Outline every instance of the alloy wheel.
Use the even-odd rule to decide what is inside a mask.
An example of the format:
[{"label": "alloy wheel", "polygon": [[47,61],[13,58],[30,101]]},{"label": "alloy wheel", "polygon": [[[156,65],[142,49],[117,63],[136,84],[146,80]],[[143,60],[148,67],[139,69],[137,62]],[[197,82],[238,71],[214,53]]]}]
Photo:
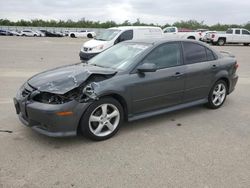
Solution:
[{"label": "alloy wheel", "polygon": [[226,95],[226,87],[223,83],[219,83],[219,84],[215,86],[213,92],[212,97],[212,101],[215,106],[219,106],[220,105],[224,102]]},{"label": "alloy wheel", "polygon": [[89,128],[90,130],[95,136],[102,137],[109,135],[116,129],[119,124],[120,120],[120,113],[118,109],[115,105],[111,104],[103,104],[94,109],[89,118]]}]

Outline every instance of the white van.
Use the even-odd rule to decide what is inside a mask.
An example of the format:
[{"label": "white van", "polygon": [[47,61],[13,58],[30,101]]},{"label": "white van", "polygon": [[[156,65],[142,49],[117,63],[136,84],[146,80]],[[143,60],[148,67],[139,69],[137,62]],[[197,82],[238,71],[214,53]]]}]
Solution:
[{"label": "white van", "polygon": [[95,38],[84,43],[82,47],[79,55],[81,60],[85,61],[90,59],[101,52],[107,49],[120,42],[128,40],[134,40],[145,39],[147,38],[152,39],[153,38],[158,39],[163,37],[163,32],[161,28],[159,27],[137,26],[123,26],[121,27],[115,27],[107,29],[106,29],[96,36]]}]

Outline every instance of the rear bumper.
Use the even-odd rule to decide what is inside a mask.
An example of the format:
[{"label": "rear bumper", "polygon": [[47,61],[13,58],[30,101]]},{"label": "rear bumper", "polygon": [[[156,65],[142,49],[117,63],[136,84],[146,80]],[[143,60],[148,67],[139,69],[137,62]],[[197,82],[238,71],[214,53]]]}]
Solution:
[{"label": "rear bumper", "polygon": [[92,58],[98,54],[100,53],[87,53],[80,51],[79,56],[80,56],[80,60],[86,61]]},{"label": "rear bumper", "polygon": [[232,77],[230,85],[228,92],[228,94],[232,93],[234,90],[238,80],[238,75],[236,74]]}]

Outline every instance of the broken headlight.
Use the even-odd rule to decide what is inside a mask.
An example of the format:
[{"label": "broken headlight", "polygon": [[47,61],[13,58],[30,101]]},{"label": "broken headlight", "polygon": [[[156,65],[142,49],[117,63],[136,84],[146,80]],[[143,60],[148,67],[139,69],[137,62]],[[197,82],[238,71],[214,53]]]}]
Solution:
[{"label": "broken headlight", "polygon": [[98,98],[95,92],[95,89],[98,85],[95,83],[91,83],[83,87],[79,87],[72,90],[64,94],[55,94],[47,92],[42,92],[34,93],[31,98],[35,101],[48,104],[62,104],[70,101],[75,100],[79,102],[87,102],[90,100],[97,100]]},{"label": "broken headlight", "polygon": [[35,96],[34,96],[33,100],[39,102],[49,104],[62,104],[70,101],[71,99],[67,97],[62,95],[54,94],[46,92],[42,92],[40,93]]}]

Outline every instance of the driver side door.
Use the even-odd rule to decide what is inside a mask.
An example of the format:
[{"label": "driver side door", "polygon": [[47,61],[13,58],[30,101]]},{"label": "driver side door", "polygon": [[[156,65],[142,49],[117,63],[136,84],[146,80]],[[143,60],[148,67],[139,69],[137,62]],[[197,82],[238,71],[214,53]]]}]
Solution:
[{"label": "driver side door", "polygon": [[151,63],[157,66],[157,72],[152,72],[136,73],[132,75],[134,82],[131,86],[130,90],[132,99],[132,110],[134,114],[136,114],[159,109],[175,105],[180,104],[182,100],[184,90],[185,72],[185,66],[183,65],[182,58],[181,46],[179,42],[172,42],[163,44],[157,47],[148,54],[145,58],[140,65],[144,63]]}]

